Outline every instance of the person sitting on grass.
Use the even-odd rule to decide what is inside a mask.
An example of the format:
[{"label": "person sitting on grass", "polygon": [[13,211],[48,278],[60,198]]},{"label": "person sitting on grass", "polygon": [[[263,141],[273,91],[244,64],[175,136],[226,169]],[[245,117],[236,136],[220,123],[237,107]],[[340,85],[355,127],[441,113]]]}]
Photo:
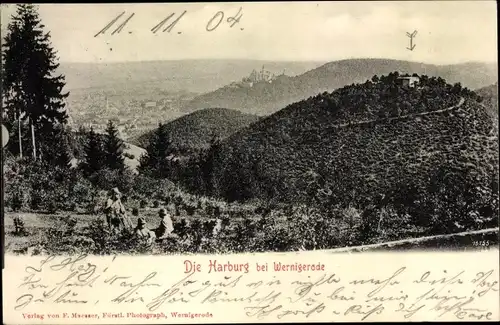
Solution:
[{"label": "person sitting on grass", "polygon": [[134,233],[137,239],[146,240],[148,244],[153,242],[151,241],[153,241],[155,237],[155,233],[145,227],[145,222],[143,218],[138,218],[137,226],[136,227]]},{"label": "person sitting on grass", "polygon": [[161,208],[159,211],[160,223],[158,227],[159,228],[154,229],[154,232],[158,242],[158,240],[160,240],[164,239],[168,237],[172,237],[174,229],[173,224],[173,222],[170,215],[165,208]]}]

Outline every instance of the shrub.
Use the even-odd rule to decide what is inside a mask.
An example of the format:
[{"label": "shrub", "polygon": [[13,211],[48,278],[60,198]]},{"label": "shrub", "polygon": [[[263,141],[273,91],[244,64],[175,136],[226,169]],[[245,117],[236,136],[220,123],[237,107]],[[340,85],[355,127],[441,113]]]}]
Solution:
[{"label": "shrub", "polygon": [[40,210],[52,213],[60,210],[69,211],[73,211],[79,208],[89,211],[90,207],[93,203],[96,192],[91,183],[82,176],[79,171],[63,167],[51,166],[38,161],[37,162],[20,160],[17,165],[11,167],[12,169],[7,173],[5,190],[6,200],[13,210],[20,210],[30,208],[34,210]]},{"label": "shrub", "polygon": [[96,172],[89,177],[89,180],[96,186],[100,189],[104,190],[108,190],[115,187],[119,188],[122,193],[126,194],[130,193],[135,183],[135,175],[129,169],[121,170],[117,170],[103,169]]},{"label": "shrub", "polygon": [[17,187],[13,193],[7,191],[6,196],[4,201],[6,204],[6,206],[10,206],[13,211],[18,211],[22,209],[22,208],[26,206],[26,199],[24,194],[22,190],[17,186]]},{"label": "shrub", "polygon": [[13,218],[14,224],[14,228],[15,226],[14,234],[20,236],[26,235],[28,234],[25,228],[25,224],[23,220],[18,216],[17,216]]}]

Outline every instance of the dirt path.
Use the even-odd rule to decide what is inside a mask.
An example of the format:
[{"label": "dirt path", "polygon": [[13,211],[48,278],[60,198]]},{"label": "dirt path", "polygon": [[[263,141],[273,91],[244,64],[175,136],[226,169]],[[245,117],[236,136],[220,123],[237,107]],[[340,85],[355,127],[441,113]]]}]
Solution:
[{"label": "dirt path", "polygon": [[407,118],[412,117],[416,117],[440,113],[453,110],[460,107],[464,104],[465,100],[463,97],[461,97],[458,104],[443,109],[432,111],[420,113],[410,114],[394,117],[379,119],[364,120],[362,121],[348,123],[344,123],[331,126],[333,128],[341,128],[351,126],[366,124],[376,122],[382,122],[387,121],[398,120]]},{"label": "dirt path", "polygon": [[437,239],[443,239],[455,237],[462,237],[466,236],[483,234],[498,233],[500,228],[496,227],[498,228],[493,228],[481,230],[464,232],[443,235],[427,236],[424,237],[407,239],[388,242],[376,244],[348,247],[326,250],[324,251],[331,252],[352,252],[363,251],[375,248],[379,248],[399,246],[403,244],[412,243],[417,243],[424,242]]}]

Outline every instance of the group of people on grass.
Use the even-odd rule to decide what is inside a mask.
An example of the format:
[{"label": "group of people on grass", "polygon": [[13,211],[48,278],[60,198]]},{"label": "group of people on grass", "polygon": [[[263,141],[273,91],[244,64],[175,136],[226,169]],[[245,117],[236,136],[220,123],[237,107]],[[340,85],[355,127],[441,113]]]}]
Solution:
[{"label": "group of people on grass", "polygon": [[146,224],[144,219],[140,217],[137,220],[137,224],[135,228],[130,218],[127,216],[125,208],[121,201],[122,195],[118,188],[113,188],[110,192],[104,211],[105,211],[107,224],[111,233],[119,233],[125,229],[134,229],[134,235],[139,239],[144,239],[150,242],[155,241],[160,241],[173,235],[174,228],[173,227],[173,223],[170,215],[165,208],[161,208],[158,213],[160,218],[160,222],[157,228],[151,229],[146,228]]}]

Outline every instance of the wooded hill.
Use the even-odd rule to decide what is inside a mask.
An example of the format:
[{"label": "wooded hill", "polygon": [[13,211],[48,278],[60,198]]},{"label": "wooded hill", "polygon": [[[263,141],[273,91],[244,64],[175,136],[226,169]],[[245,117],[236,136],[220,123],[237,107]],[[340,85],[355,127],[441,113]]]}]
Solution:
[{"label": "wooded hill", "polygon": [[263,82],[256,83],[251,87],[222,87],[214,91],[200,95],[185,104],[183,111],[190,112],[200,109],[215,107],[222,107],[239,110],[246,113],[261,115],[267,115],[273,113],[290,104],[325,91],[331,91],[354,83],[363,82],[375,75],[383,75],[395,71],[402,73],[414,73],[445,78],[449,83],[461,82],[466,88],[475,89],[489,85],[498,80],[497,68],[496,64],[474,63],[468,63],[449,65],[436,65],[397,60],[381,59],[349,59],[326,63],[321,66],[294,77],[288,76],[281,76],[271,83]]},{"label": "wooded hill", "polygon": [[323,205],[356,205],[365,207],[371,204],[380,204],[381,200],[421,210],[418,214],[440,207],[446,213],[457,213],[458,207],[477,205],[475,211],[491,215],[498,203],[498,139],[494,134],[492,118],[480,103],[478,95],[458,84],[451,85],[441,78],[421,76],[419,88],[408,88],[397,84],[398,72],[375,78],[364,83],[347,86],[331,93],[324,93],[293,104],[227,138],[220,147],[214,170],[215,194],[230,200],[245,200],[255,198],[288,202],[304,202]]},{"label": "wooded hill", "polygon": [[[235,110],[220,108],[210,108],[201,110],[181,117],[166,124],[167,129],[172,147],[178,150],[193,149],[206,149],[209,145],[212,137],[225,138],[242,128],[258,120],[258,116],[242,113]],[[141,147],[146,148],[154,131],[150,131],[132,142]]]}]

